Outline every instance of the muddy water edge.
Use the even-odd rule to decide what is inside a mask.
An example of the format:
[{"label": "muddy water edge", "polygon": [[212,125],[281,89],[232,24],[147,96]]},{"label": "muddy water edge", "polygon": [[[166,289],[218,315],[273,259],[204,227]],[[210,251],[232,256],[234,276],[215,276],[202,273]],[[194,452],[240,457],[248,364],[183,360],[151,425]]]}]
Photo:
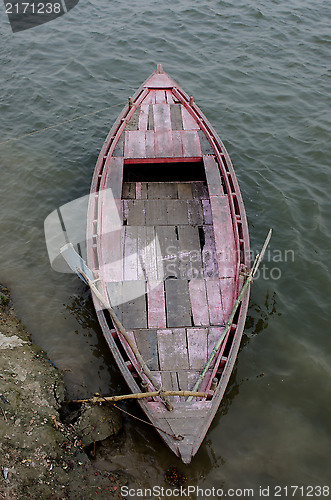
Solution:
[{"label": "muddy water edge", "polygon": [[1,459],[0,498],[14,499],[19,498],[71,498],[119,498],[120,486],[127,483],[127,477],[119,471],[103,471],[94,466],[98,446],[106,438],[108,443],[122,428],[121,417],[116,409],[109,407],[73,405],[65,405],[66,389],[63,380],[63,375],[40,347],[32,343],[29,334],[15,314],[8,289],[0,285],[0,357],[1,361],[0,378],[1,389],[0,400],[0,447]]}]

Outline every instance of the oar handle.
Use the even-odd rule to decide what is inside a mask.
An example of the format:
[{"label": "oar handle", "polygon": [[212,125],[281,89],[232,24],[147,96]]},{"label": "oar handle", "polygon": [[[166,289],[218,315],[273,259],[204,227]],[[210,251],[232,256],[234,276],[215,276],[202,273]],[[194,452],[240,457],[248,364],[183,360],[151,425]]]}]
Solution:
[{"label": "oar handle", "polygon": [[252,275],[254,279],[254,277],[261,262],[263,258],[267,247],[271,238],[272,233],[272,229],[270,227],[270,229],[267,236],[263,246],[261,250],[260,254],[257,255],[256,262],[252,269]]}]

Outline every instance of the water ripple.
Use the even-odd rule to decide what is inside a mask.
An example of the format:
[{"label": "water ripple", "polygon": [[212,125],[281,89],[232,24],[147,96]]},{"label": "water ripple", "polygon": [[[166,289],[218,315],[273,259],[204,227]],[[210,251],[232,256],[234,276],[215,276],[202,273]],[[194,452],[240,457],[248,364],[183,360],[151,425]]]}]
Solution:
[{"label": "water ripple", "polygon": [[[225,142],[234,164],[246,206],[253,250],[259,249],[270,225],[274,230],[270,256],[265,263],[269,271],[280,269],[280,279],[260,279],[254,284],[246,337],[224,401],[224,411],[219,413],[195,461],[188,469],[192,482],[243,487],[276,481],[280,484],[327,484],[330,477],[325,458],[331,445],[329,398],[330,309],[329,305],[331,228],[329,192],[330,176],[329,68],[331,7],[329,1],[283,3],[279,0],[268,2],[208,0],[202,3],[194,0],[171,3],[159,2],[87,0],[58,20],[13,36],[2,16],[0,33],[2,81],[0,142],[106,107],[117,105],[104,112],[1,146],[0,225],[0,278],[11,285],[18,312],[33,335],[34,340],[46,348],[51,359],[66,371],[66,381],[71,393],[124,391],[96,323],[92,322],[85,289],[74,277],[58,275],[50,268],[43,236],[43,221],[49,213],[61,205],[87,193],[98,152],[109,129],[126,99],[160,62],[196,101]],[[127,423],[127,441],[119,443],[115,463],[127,465],[129,456],[136,482],[149,486],[163,480],[164,471],[175,460],[151,433]],[[238,485],[238,469],[248,482]],[[149,473],[142,479],[140,463]],[[277,250],[282,260],[274,260]]]}]

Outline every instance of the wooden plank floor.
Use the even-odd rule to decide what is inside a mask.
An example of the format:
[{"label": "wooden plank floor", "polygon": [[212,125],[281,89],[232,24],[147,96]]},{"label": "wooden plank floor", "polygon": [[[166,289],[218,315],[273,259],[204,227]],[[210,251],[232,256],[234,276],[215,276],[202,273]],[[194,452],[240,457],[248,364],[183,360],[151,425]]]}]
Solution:
[{"label": "wooden plank floor", "polygon": [[[229,213],[226,207],[226,196],[215,194],[221,185],[220,177],[212,172],[213,165],[210,159],[207,166],[212,171],[207,174],[212,185],[212,202],[205,182],[124,182],[122,189],[122,208],[123,224],[121,236],[123,257],[122,270],[123,281],[118,282],[107,279],[108,296],[125,328],[130,331],[140,352],[157,379],[168,390],[191,390],[210,353],[214,347],[231,310],[233,298],[234,277],[227,271],[229,262],[217,261],[217,250],[222,243],[220,235],[215,238],[213,223],[214,212],[221,211],[224,222],[229,225]],[[166,118],[172,121],[179,119],[178,109]],[[147,110],[143,108],[145,115],[140,117],[148,127]],[[189,126],[189,117],[185,116],[183,127]],[[163,104],[159,102],[158,112],[163,113]],[[135,128],[137,122],[135,117],[130,124]],[[231,247],[231,242],[225,242],[227,248]],[[218,272],[221,265],[222,275]],[[178,396],[173,401],[180,401]]]},{"label": "wooden plank floor", "polygon": [[[212,196],[212,204],[207,196],[208,190],[204,182],[124,182],[122,190],[122,209],[124,225],[118,239],[123,257],[121,272],[116,274],[124,280],[119,288],[110,284],[119,280],[112,279],[107,271],[108,294],[115,293],[115,302],[119,301],[119,292],[124,305],[119,313],[126,328],[169,328],[215,326],[224,324],[231,310],[233,297],[234,277],[226,271],[228,263],[220,262],[223,275],[220,275],[217,260],[217,243],[221,245],[220,237],[215,238],[212,215],[215,195]],[[126,288],[125,282],[135,282],[144,283],[143,298],[132,298],[130,286]],[[229,224],[229,217],[226,208],[226,197],[222,194],[219,199],[224,205],[225,222]],[[124,296],[127,288],[129,296]],[[221,181],[216,177],[215,184]],[[231,244],[226,242],[227,249]]]},{"label": "wooden plank floor", "polygon": [[[121,122],[122,132],[105,159],[105,175],[100,176],[100,192],[97,235],[92,236],[97,239],[100,277],[111,305],[158,382],[167,390],[192,390],[229,317],[234,301],[237,269],[233,226],[226,186],[215,157],[214,144],[207,139],[200,121],[194,118],[194,108],[182,105],[169,88],[160,90],[148,89],[147,96],[137,108],[135,104],[129,110],[129,119]],[[194,172],[199,172],[192,163],[200,159],[205,171],[205,180],[190,182],[148,182],[139,180],[138,170],[130,170],[126,178],[127,164],[144,163],[148,158],[156,162],[155,168],[167,168],[167,157],[177,163],[178,159],[184,160],[181,164]],[[209,401],[204,402],[205,408],[185,405],[185,398],[171,397],[176,403],[176,411],[168,412],[160,406],[155,406],[155,411],[167,415],[161,425],[171,433],[191,435],[193,441],[203,416],[208,414]],[[110,202],[105,192],[110,187],[120,219],[115,224],[114,211],[109,210]],[[141,370],[130,348],[119,333],[123,347],[137,371]],[[212,362],[200,389],[205,390],[213,369],[218,367]],[[219,353],[226,359],[226,350]]]},{"label": "wooden plank floor", "polygon": [[[165,390],[192,390],[210,354],[223,330],[222,328],[210,327],[212,328],[181,328],[149,329],[143,328],[139,329],[127,330],[129,336],[140,352],[157,381],[162,384]],[[185,401],[186,398],[178,397],[171,397],[171,401]],[[209,377],[213,369],[214,363],[212,363],[205,378]],[[127,355],[132,356],[131,348],[126,347]],[[134,363],[138,366],[135,360]]]},{"label": "wooden plank floor", "polygon": [[213,149],[199,124],[185,106],[177,102],[169,90],[163,91],[151,91],[141,105],[134,110],[125,126],[125,131],[114,151],[114,156],[125,156],[129,158],[160,157],[194,157],[214,153]]}]

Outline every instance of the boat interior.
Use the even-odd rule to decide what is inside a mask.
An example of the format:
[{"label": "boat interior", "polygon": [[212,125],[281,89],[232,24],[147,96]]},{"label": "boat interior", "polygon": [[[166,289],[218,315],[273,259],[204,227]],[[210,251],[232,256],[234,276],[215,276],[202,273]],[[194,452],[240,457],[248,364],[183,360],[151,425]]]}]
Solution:
[{"label": "boat interior", "polygon": [[[103,276],[108,296],[117,316],[131,337],[158,382],[167,390],[191,390],[222,332],[233,305],[235,280],[232,251],[234,242],[228,198],[223,192],[221,176],[215,159],[211,156],[192,161],[163,163],[124,163],[122,188],[120,204],[121,224],[109,237],[110,251],[102,262]],[[201,390],[208,391],[213,377],[222,370],[227,358],[226,341],[220,353],[210,369]],[[123,347],[129,359],[135,360],[127,343],[123,340]],[[215,235],[215,221],[221,228],[221,234]],[[180,396],[174,396],[172,400],[179,400]]]}]

